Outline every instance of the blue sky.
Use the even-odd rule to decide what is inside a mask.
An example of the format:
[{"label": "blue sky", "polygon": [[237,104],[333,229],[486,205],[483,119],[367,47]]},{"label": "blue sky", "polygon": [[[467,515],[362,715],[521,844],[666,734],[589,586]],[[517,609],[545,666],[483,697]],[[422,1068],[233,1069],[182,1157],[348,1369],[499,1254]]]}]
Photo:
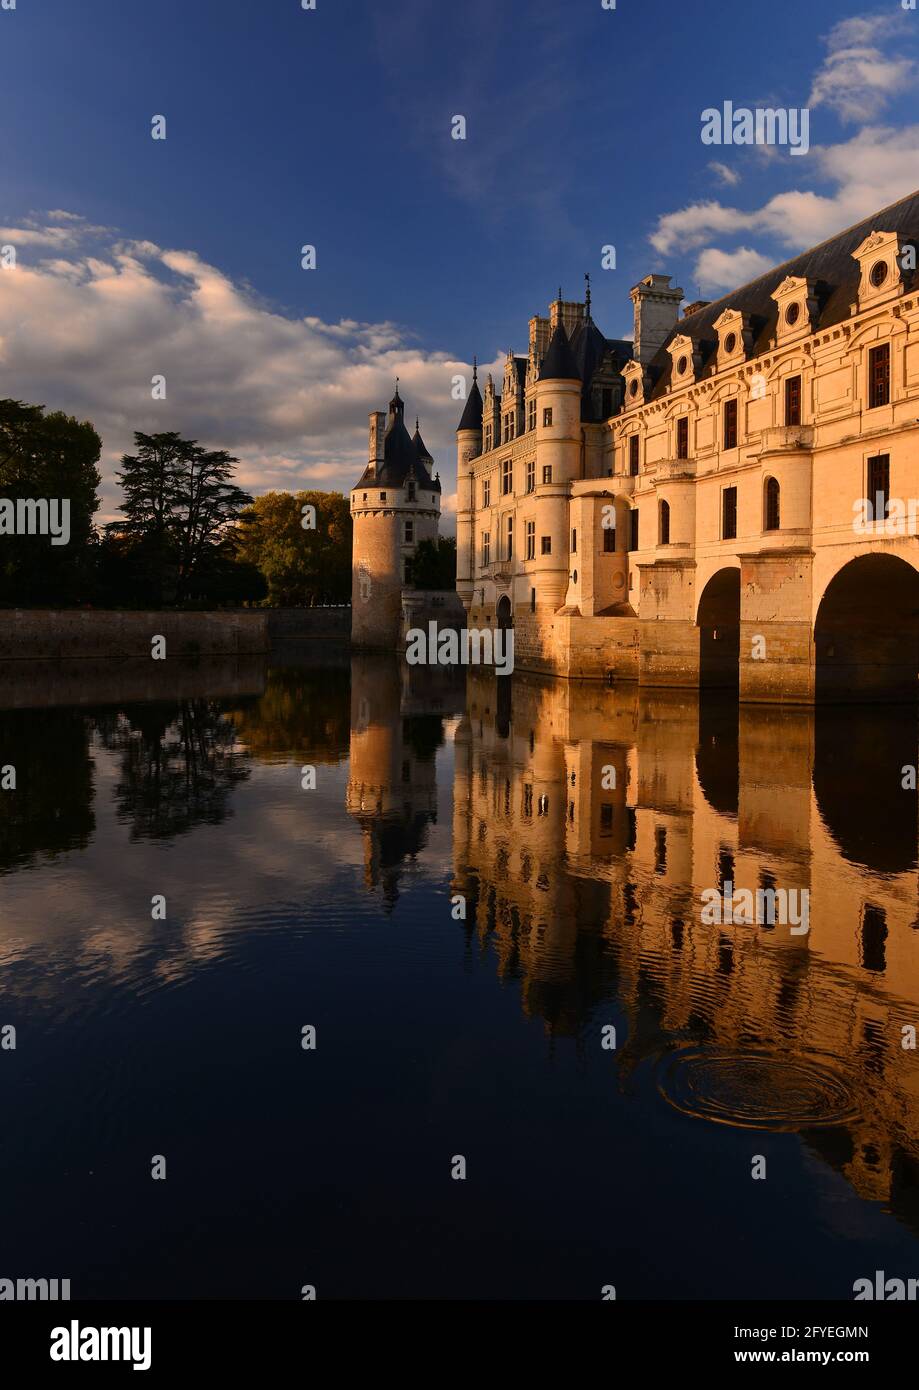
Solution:
[{"label": "blue sky", "polygon": [[[17,249],[17,269],[0,275],[0,391],[91,415],[104,434],[107,466],[129,445],[133,428],[178,428],[240,454],[249,486],[349,486],[364,460],[367,410],[385,405],[395,373],[452,488],[452,375],[478,356],[496,369],[506,348],[526,349],[526,321],[557,292],[580,297],[585,269],[592,272],[595,319],[611,337],[631,332],[630,286],[651,270],[670,272],[690,297],[713,297],[919,185],[915,105],[919,18],[895,0],[870,8],[837,0],[776,0],[767,6],[623,0],[610,12],[597,0],[464,0],[320,0],[307,12],[295,0],[17,0],[16,11],[0,11],[1,239]],[[810,107],[810,152],[712,147],[700,143],[700,112],[729,98],[736,105]],[[149,399],[153,372],[167,376],[167,401]],[[317,246],[317,270],[300,269],[302,244]],[[617,270],[600,270],[602,245],[616,246]],[[466,117],[467,140],[451,140],[451,117]],[[151,140],[150,121],[165,115],[167,140]]]}]

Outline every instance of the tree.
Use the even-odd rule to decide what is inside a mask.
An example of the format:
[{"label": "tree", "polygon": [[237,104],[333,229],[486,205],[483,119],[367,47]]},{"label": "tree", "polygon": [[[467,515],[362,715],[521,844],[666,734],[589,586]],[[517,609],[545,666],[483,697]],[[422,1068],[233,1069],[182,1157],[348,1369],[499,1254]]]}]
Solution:
[{"label": "tree", "polygon": [[[341,493],[303,491],[296,493],[273,491],[261,495],[242,515],[237,532],[236,550],[238,558],[255,566],[268,582],[268,604],[293,606],[345,602],[350,598],[352,526],[348,501]],[[304,525],[314,518],[307,508],[315,509],[315,526]]]},{"label": "tree", "polygon": [[181,453],[173,521],[178,561],[178,597],[185,598],[199,573],[214,557],[214,552],[229,535],[230,527],[253,501],[253,497],[230,481],[238,460],[224,450],[206,451],[192,443]]},{"label": "tree", "polygon": [[154,602],[183,601],[202,588],[204,577],[219,569],[218,552],[226,551],[234,523],[253,498],[232,482],[232,473],[238,460],[224,450],[207,450],[171,431],[152,435],[135,432],[136,454],[123,456],[117,476],[126,496],[120,507],[125,519],[110,523],[106,529],[120,558],[127,563],[136,587]]},{"label": "tree", "polygon": [[6,399],[0,401],[0,497],[11,501],[26,500],[68,503],[66,543],[52,544],[50,535],[20,534],[0,535],[0,600],[10,603],[66,604],[84,600],[92,589],[93,517],[99,505],[97,491],[102,478],[96,466],[101,452],[101,439],[91,424],[55,411],[45,415],[43,406]]},{"label": "tree", "polygon": [[414,588],[425,590],[451,590],[455,588],[456,580],[456,540],[452,537],[440,537],[435,540],[427,539],[420,541],[415,550],[413,559],[412,582]]}]

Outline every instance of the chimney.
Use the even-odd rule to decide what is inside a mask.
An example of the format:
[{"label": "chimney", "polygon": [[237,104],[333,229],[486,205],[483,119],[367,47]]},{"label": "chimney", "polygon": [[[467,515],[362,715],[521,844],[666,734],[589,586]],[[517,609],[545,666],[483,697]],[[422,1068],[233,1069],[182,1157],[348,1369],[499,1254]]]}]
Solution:
[{"label": "chimney", "polygon": [[384,459],[384,443],[386,416],[384,412],[371,412],[369,416],[369,467],[373,472],[378,474]]},{"label": "chimney", "polygon": [[682,317],[685,319],[689,317],[693,314],[709,305],[711,301],[701,299],[687,304],[683,311]]},{"label": "chimney", "polygon": [[585,318],[585,304],[577,301],[566,301],[562,299],[560,290],[558,298],[549,304],[549,338],[560,323],[570,339],[576,327]]},{"label": "chimney", "polygon": [[647,276],[629,292],[634,306],[634,328],[633,357],[643,364],[649,362],[677,324],[683,293],[682,288],[671,288],[669,275],[652,274]]}]

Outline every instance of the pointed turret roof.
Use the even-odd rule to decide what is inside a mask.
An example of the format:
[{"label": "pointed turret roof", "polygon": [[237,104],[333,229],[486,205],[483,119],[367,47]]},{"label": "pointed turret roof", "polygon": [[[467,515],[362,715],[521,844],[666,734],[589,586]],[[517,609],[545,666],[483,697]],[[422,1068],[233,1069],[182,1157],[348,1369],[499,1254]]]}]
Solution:
[{"label": "pointed turret roof", "polygon": [[420,433],[419,422],[416,416],[415,431],[412,440],[416,452],[416,456],[423,461],[433,463],[433,457],[427,449]]},{"label": "pointed turret roof", "polygon": [[404,403],[399,395],[397,382],[395,393],[389,404],[389,416],[384,437],[383,460],[378,471],[373,471],[369,464],[355,487],[366,486],[369,482],[376,486],[402,487],[409,476],[413,477],[421,489],[441,491],[440,478],[432,478],[430,468],[434,461],[424,445],[417,427],[414,438],[409,434],[404,422]]},{"label": "pointed turret roof", "polygon": [[457,427],[457,433],[464,430],[482,431],[482,414],[483,404],[481,394],[477,382],[477,363],[474,357],[473,370],[473,381],[460,422]]},{"label": "pointed turret roof", "polygon": [[559,322],[551,338],[540,368],[539,377],[540,381],[553,379],[564,380],[580,380],[580,373],[566,333],[561,323]]}]

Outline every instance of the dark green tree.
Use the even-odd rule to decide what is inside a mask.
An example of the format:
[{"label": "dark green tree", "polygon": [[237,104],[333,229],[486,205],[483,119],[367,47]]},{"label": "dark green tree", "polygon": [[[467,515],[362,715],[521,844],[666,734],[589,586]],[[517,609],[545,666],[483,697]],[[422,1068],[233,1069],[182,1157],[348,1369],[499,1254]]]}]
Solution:
[{"label": "dark green tree", "polygon": [[102,441],[91,424],[55,411],[46,415],[42,406],[6,399],[0,401],[0,497],[13,502],[23,499],[66,501],[69,505],[69,541],[54,546],[47,535],[0,534],[0,601],[18,604],[72,604],[92,597],[94,549],[93,516],[99,505],[97,492],[101,479],[97,466]]},{"label": "dark green tree", "polygon": [[415,550],[413,559],[412,580],[413,587],[424,590],[451,590],[455,588],[456,580],[456,540],[452,537],[440,537],[435,540],[427,539],[420,541]]},{"label": "dark green tree", "polygon": [[252,498],[231,480],[238,460],[224,450],[208,450],[172,431],[150,435],[135,433],[136,453],[122,457],[122,465],[116,476],[126,494],[120,509],[125,519],[110,523],[107,529],[114,556],[113,569],[123,568],[130,592],[153,603],[182,602],[207,592],[208,582],[219,576],[218,588],[234,589],[225,572],[232,558],[230,545],[232,526]]}]

